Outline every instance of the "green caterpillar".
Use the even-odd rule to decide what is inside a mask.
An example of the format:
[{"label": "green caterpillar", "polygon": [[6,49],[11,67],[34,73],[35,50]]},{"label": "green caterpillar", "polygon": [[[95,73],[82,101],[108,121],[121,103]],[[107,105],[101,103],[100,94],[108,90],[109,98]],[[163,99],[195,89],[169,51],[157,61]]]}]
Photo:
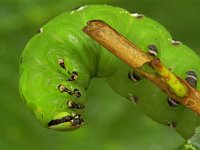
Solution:
[{"label": "green caterpillar", "polygon": [[77,129],[84,124],[84,120],[81,115],[84,108],[85,94],[90,82],[93,77],[104,77],[112,88],[121,95],[129,99],[144,111],[146,115],[158,122],[174,128],[186,139],[190,138],[194,133],[195,128],[199,125],[200,118],[194,113],[174,100],[169,98],[167,95],[149,81],[145,79],[124,63],[119,59],[106,50],[81,31],[89,20],[102,20],[106,22],[135,44],[141,49],[147,53],[159,58],[169,68],[177,75],[187,81],[193,87],[200,89],[200,85],[197,81],[200,73],[200,60],[196,53],[180,42],[174,41],[170,34],[162,25],[143,15],[134,13],[134,15],[121,8],[114,7],[103,5],[92,5],[86,6],[70,12],[64,13],[52,20],[41,28],[37,34],[30,40],[22,54],[20,64],[20,91],[23,98],[41,124],[48,128],[65,131]]}]

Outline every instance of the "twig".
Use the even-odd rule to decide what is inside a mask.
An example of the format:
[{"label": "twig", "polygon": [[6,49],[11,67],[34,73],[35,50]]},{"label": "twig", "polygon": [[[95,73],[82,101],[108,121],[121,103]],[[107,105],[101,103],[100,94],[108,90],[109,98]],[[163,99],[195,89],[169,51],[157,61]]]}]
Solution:
[{"label": "twig", "polygon": [[[192,87],[184,80],[180,78],[167,69],[158,58],[154,58],[147,54],[142,51],[111,27],[103,21],[99,20],[93,20],[88,22],[87,26],[83,30],[84,32],[94,39],[99,43],[110,51],[142,75],[154,83],[164,91],[170,97],[174,99],[183,104],[190,109],[200,115],[200,92]],[[146,67],[153,69],[156,73],[149,72],[145,72]]]}]

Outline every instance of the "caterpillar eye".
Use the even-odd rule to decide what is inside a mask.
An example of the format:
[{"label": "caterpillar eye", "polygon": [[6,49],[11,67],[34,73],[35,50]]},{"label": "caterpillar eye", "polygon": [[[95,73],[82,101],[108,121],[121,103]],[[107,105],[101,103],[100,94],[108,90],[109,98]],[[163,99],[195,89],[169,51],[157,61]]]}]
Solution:
[{"label": "caterpillar eye", "polygon": [[189,71],[187,72],[186,73],[186,79],[185,79],[187,82],[189,84],[194,88],[198,87],[197,86],[197,79],[198,81],[196,73],[193,71]]},{"label": "caterpillar eye", "polygon": [[158,55],[158,51],[156,46],[154,45],[149,45],[148,48],[148,53],[153,56],[157,56]]},{"label": "caterpillar eye", "polygon": [[178,45],[183,44],[179,41],[173,40],[171,40],[171,43],[174,45]]},{"label": "caterpillar eye", "polygon": [[68,80],[67,78],[67,81],[73,81],[78,79],[78,73],[74,71],[73,71],[71,76]]},{"label": "caterpillar eye", "polygon": [[171,98],[168,98],[167,101],[169,106],[172,107],[177,107],[180,103],[177,101]]},{"label": "caterpillar eye", "polygon": [[70,95],[73,95],[73,93],[68,89],[64,86],[63,85],[59,85],[58,88],[60,92],[66,92]]},{"label": "caterpillar eye", "polygon": [[63,60],[62,58],[58,60],[59,65],[64,69],[66,70],[66,68],[64,62],[64,58]]},{"label": "caterpillar eye", "polygon": [[137,82],[135,81],[140,81],[141,79],[139,75],[137,73],[133,72],[129,72],[128,74],[128,78],[131,80]]}]

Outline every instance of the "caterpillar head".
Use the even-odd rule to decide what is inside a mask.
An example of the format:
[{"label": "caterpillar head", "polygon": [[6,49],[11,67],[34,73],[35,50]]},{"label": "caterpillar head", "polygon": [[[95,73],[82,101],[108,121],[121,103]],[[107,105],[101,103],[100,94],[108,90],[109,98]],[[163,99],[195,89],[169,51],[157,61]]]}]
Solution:
[{"label": "caterpillar head", "polygon": [[28,103],[33,113],[39,121],[41,125],[47,128],[59,131],[71,131],[80,128],[84,123],[83,117],[81,116],[84,106],[83,104],[76,103],[72,100],[65,102],[64,106],[63,103],[60,103],[56,105],[54,104],[60,101],[60,98],[53,98],[48,100],[55,100],[51,103],[44,103],[40,102],[36,104],[30,103]]},{"label": "caterpillar head", "polygon": [[[68,131],[76,129],[80,127],[84,124],[84,120],[83,119],[79,113],[85,107],[84,105],[80,103],[76,103],[74,99],[73,100],[69,100],[63,104],[60,100],[58,103],[59,103],[58,108],[54,109],[56,110],[53,109],[54,114],[50,116],[54,116],[48,119],[51,119],[49,120],[48,121],[48,128],[56,130],[64,131]],[[63,92],[68,94],[69,96],[74,95],[77,97],[80,97],[81,95],[80,91],[76,89],[74,89],[73,93],[72,91],[68,89],[63,85],[59,85],[58,88],[58,89],[61,93]],[[53,102],[56,103],[56,102],[57,101]],[[47,113],[50,114],[50,112]],[[48,108],[47,110],[49,111]]]},{"label": "caterpillar head", "polygon": [[71,113],[67,112],[61,112],[57,114],[53,119],[48,122],[48,128],[56,130],[64,131],[68,131],[76,129],[80,127],[84,124],[84,121],[80,114]]}]

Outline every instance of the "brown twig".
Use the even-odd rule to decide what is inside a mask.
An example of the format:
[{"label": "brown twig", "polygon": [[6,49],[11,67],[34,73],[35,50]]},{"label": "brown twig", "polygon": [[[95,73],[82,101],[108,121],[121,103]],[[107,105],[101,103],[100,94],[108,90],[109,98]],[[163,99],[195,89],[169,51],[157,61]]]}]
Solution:
[{"label": "brown twig", "polygon": [[[161,62],[158,58],[154,58],[147,54],[142,51],[111,27],[103,21],[99,20],[93,20],[88,22],[88,25],[82,30],[87,34],[94,39],[99,43],[125,62],[126,63],[155,84],[159,87],[170,97],[174,99],[183,104],[190,109],[200,115],[200,92],[192,87],[184,80],[178,77],[168,70]],[[144,72],[144,67],[152,68],[157,72],[155,73]],[[157,73],[160,75],[159,77]]]}]

